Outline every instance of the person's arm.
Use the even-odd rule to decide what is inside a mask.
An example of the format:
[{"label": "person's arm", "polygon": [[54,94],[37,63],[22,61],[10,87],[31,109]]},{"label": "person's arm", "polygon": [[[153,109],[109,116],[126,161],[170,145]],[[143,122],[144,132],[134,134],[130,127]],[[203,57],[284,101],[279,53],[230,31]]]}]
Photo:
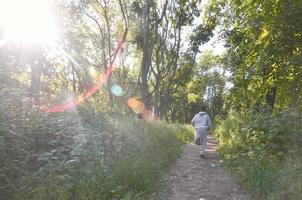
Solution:
[{"label": "person's arm", "polygon": [[191,121],[192,126],[194,127],[195,125],[195,120],[196,114]]},{"label": "person's arm", "polygon": [[207,116],[207,122],[208,128],[209,130],[212,126],[212,123],[210,118],[208,114]]}]

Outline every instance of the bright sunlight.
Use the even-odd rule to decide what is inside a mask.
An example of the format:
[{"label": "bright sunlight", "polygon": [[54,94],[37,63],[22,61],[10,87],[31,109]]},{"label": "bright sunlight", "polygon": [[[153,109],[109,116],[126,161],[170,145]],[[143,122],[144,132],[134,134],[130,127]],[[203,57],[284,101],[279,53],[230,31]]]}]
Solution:
[{"label": "bright sunlight", "polygon": [[9,41],[20,42],[27,44],[31,44],[39,42],[45,44],[50,44],[54,42],[55,38],[55,30],[54,21],[52,16],[49,10],[47,0],[0,0],[0,28],[4,33],[2,39],[2,43]]}]

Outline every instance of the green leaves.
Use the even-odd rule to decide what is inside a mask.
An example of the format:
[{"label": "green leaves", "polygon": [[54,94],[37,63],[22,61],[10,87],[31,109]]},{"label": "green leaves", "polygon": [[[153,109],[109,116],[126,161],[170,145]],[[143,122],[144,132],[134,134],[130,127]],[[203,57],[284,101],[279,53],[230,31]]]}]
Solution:
[{"label": "green leaves", "polygon": [[[290,75],[289,71],[296,69],[296,65],[302,66],[302,62],[295,62],[294,66],[291,61],[296,48],[301,50],[302,42],[300,34],[302,26],[297,20],[302,18],[295,10],[302,7],[302,2],[279,0],[281,1],[230,1],[225,7],[224,19],[226,24],[221,24],[225,27],[224,32],[228,43],[230,60],[234,79],[233,101],[240,102],[242,110],[253,108],[255,104],[262,108],[270,104],[264,97],[270,96],[276,99],[276,107],[289,105],[294,101],[301,97],[302,93],[293,93],[285,88],[293,87],[299,87],[301,83],[301,79],[297,76]],[[278,88],[276,92],[277,98],[268,94],[272,87]],[[281,99],[288,99],[287,104]],[[243,93],[246,98],[241,98]],[[248,89],[250,93],[244,93]]]},{"label": "green leaves", "polygon": [[[29,199],[34,200],[49,199],[109,199],[144,199],[156,191],[160,186],[159,181],[163,172],[167,169],[180,153],[182,143],[192,139],[192,129],[179,125],[171,125],[164,123],[150,123],[120,114],[110,115],[105,113],[89,112],[87,108],[83,107],[78,108],[77,112],[53,113],[47,113],[35,112],[21,103],[22,99],[14,97],[21,106],[17,107],[12,101],[0,104],[0,122],[1,126],[0,135],[0,156],[1,162],[0,167],[13,185],[9,186],[6,180],[0,177],[0,184],[5,190],[0,189],[0,195],[6,199]],[[2,114],[7,107],[11,108],[7,116]],[[6,96],[13,99],[12,94]],[[3,122],[8,125],[2,127]]]},{"label": "green leaves", "polygon": [[300,122],[302,114],[299,107],[292,109],[284,110],[278,113],[272,114],[267,113],[263,114],[243,114],[231,112],[226,120],[220,121],[219,125],[215,131],[215,134],[219,141],[220,145],[220,153],[224,156],[225,166],[232,170],[238,177],[241,183],[253,192],[255,192],[265,199],[281,199],[274,194],[281,194],[282,192],[278,190],[282,187],[283,192],[297,196],[295,191],[288,192],[289,188],[294,187],[300,187],[300,183],[294,181],[290,184],[283,182],[288,176],[294,176],[293,172],[289,174],[283,174],[283,169],[288,171],[288,167],[287,163],[293,158],[297,157],[296,163],[300,163],[301,159],[299,157],[301,153],[300,145],[297,141],[297,135],[301,135],[302,126]]}]

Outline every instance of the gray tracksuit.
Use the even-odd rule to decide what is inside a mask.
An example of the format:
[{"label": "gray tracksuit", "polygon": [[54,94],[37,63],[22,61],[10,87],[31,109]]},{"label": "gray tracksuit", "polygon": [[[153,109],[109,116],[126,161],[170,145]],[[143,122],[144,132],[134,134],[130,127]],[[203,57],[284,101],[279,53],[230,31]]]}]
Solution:
[{"label": "gray tracksuit", "polygon": [[205,152],[206,141],[207,135],[207,131],[211,126],[212,125],[211,120],[207,113],[205,112],[200,112],[194,116],[191,122],[195,129],[195,132],[194,141],[199,137],[201,138],[200,153],[201,154],[203,155]]}]

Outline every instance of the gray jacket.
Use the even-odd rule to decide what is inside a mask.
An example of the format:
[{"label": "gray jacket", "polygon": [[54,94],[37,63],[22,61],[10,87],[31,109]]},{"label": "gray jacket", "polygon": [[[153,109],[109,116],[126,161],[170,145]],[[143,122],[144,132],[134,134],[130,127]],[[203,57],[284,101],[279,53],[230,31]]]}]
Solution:
[{"label": "gray jacket", "polygon": [[211,128],[212,124],[211,120],[207,113],[205,112],[200,112],[194,116],[191,122],[195,129],[201,128],[205,128],[207,129]]}]

